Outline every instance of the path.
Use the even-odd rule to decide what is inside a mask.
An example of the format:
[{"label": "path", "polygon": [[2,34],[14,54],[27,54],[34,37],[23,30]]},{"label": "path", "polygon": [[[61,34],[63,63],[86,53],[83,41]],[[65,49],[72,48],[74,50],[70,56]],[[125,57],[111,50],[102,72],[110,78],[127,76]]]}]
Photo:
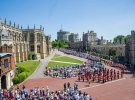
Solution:
[{"label": "path", "polygon": [[75,64],[80,65],[80,63],[76,63],[70,62],[58,61],[54,60],[50,60],[48,61],[55,62],[64,63]]},{"label": "path", "polygon": [[49,61],[54,55],[55,54],[52,54],[50,55],[44,59],[39,60],[41,61],[41,63],[34,73],[27,79],[41,78],[44,78],[44,72],[45,68],[47,65]]}]

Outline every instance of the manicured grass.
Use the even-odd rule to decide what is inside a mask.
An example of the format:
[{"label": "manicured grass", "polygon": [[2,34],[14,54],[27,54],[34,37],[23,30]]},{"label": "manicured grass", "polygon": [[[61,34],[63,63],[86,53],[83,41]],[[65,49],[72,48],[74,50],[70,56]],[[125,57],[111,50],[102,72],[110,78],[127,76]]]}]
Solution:
[{"label": "manicured grass", "polygon": [[16,66],[19,67],[24,67],[28,69],[29,69],[28,76],[30,76],[36,69],[39,65],[41,63],[38,61],[27,61],[25,62],[17,63]]},{"label": "manicured grass", "polygon": [[71,64],[67,63],[55,62],[51,61],[49,62],[47,67],[50,68],[56,67],[56,66],[60,67],[67,66],[74,65],[76,64]]},{"label": "manicured grass", "polygon": [[16,74],[14,78],[13,77],[13,82],[14,84],[18,84],[22,82],[34,72],[39,65],[41,63],[38,61],[25,61],[27,62],[22,62],[15,65],[19,68],[16,70]]},{"label": "manicured grass", "polygon": [[50,59],[53,60],[58,61],[69,62],[82,64],[83,62],[83,61],[76,59],[65,56],[61,56],[63,57],[54,58]]}]

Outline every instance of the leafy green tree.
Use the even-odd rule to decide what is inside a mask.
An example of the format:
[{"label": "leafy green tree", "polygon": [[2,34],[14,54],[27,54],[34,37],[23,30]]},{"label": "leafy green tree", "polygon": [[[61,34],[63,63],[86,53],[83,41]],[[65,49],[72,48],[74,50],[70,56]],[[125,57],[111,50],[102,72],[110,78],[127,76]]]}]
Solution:
[{"label": "leafy green tree", "polygon": [[116,50],[112,49],[109,49],[109,56],[116,56]]},{"label": "leafy green tree", "polygon": [[119,35],[117,36],[113,39],[114,44],[115,42],[116,44],[118,40],[121,44],[123,38],[124,40],[125,36],[123,35]]},{"label": "leafy green tree", "polygon": [[52,42],[52,48],[68,48],[69,46],[69,42],[65,40],[56,40]]},{"label": "leafy green tree", "polygon": [[125,39],[124,37],[126,44],[128,40],[129,39],[131,38],[131,35],[127,35],[126,37],[125,35]]}]

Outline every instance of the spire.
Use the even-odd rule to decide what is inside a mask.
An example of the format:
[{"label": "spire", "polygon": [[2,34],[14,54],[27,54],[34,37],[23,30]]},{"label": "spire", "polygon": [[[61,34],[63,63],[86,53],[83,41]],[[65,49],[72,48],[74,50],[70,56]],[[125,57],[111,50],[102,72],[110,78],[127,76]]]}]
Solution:
[{"label": "spire", "polygon": [[12,25],[11,20],[10,19],[9,24],[11,27]]},{"label": "spire", "polygon": [[16,26],[15,21],[14,23],[14,29]]},{"label": "spire", "polygon": [[29,25],[28,24],[27,29],[29,29]]},{"label": "spire", "polygon": [[22,26],[21,24],[21,28],[22,30]]},{"label": "spire", "polygon": [[4,21],[4,26],[6,26],[6,17]]},{"label": "spire", "polygon": [[44,28],[43,26],[43,30],[44,32]]},{"label": "spire", "polygon": [[34,30],[35,28],[35,23],[34,25]]},{"label": "spire", "polygon": [[19,23],[17,27],[19,30]]},{"label": "spire", "polygon": [[40,30],[42,30],[42,26],[40,24]]}]

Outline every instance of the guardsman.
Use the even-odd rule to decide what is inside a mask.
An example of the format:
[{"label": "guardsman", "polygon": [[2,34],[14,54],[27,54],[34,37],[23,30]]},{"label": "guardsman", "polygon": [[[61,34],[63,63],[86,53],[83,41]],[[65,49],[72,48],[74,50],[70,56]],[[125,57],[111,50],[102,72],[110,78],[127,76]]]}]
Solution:
[{"label": "guardsman", "polygon": [[112,82],[113,75],[112,74],[113,72],[111,68],[110,73],[110,77]]},{"label": "guardsman", "polygon": [[98,73],[98,82],[100,82],[100,73]]},{"label": "guardsman", "polygon": [[114,81],[116,78],[116,71],[114,69]]},{"label": "guardsman", "polygon": [[80,81],[80,75],[78,75],[78,81]]},{"label": "guardsman", "polygon": [[109,81],[109,74],[107,74],[107,81]]},{"label": "guardsman", "polygon": [[94,83],[95,80],[95,76],[94,73],[92,77]]},{"label": "guardsman", "polygon": [[119,70],[117,73],[117,79],[119,79]]},{"label": "guardsman", "polygon": [[102,77],[102,82],[104,83],[105,82],[104,78],[104,74]]}]

